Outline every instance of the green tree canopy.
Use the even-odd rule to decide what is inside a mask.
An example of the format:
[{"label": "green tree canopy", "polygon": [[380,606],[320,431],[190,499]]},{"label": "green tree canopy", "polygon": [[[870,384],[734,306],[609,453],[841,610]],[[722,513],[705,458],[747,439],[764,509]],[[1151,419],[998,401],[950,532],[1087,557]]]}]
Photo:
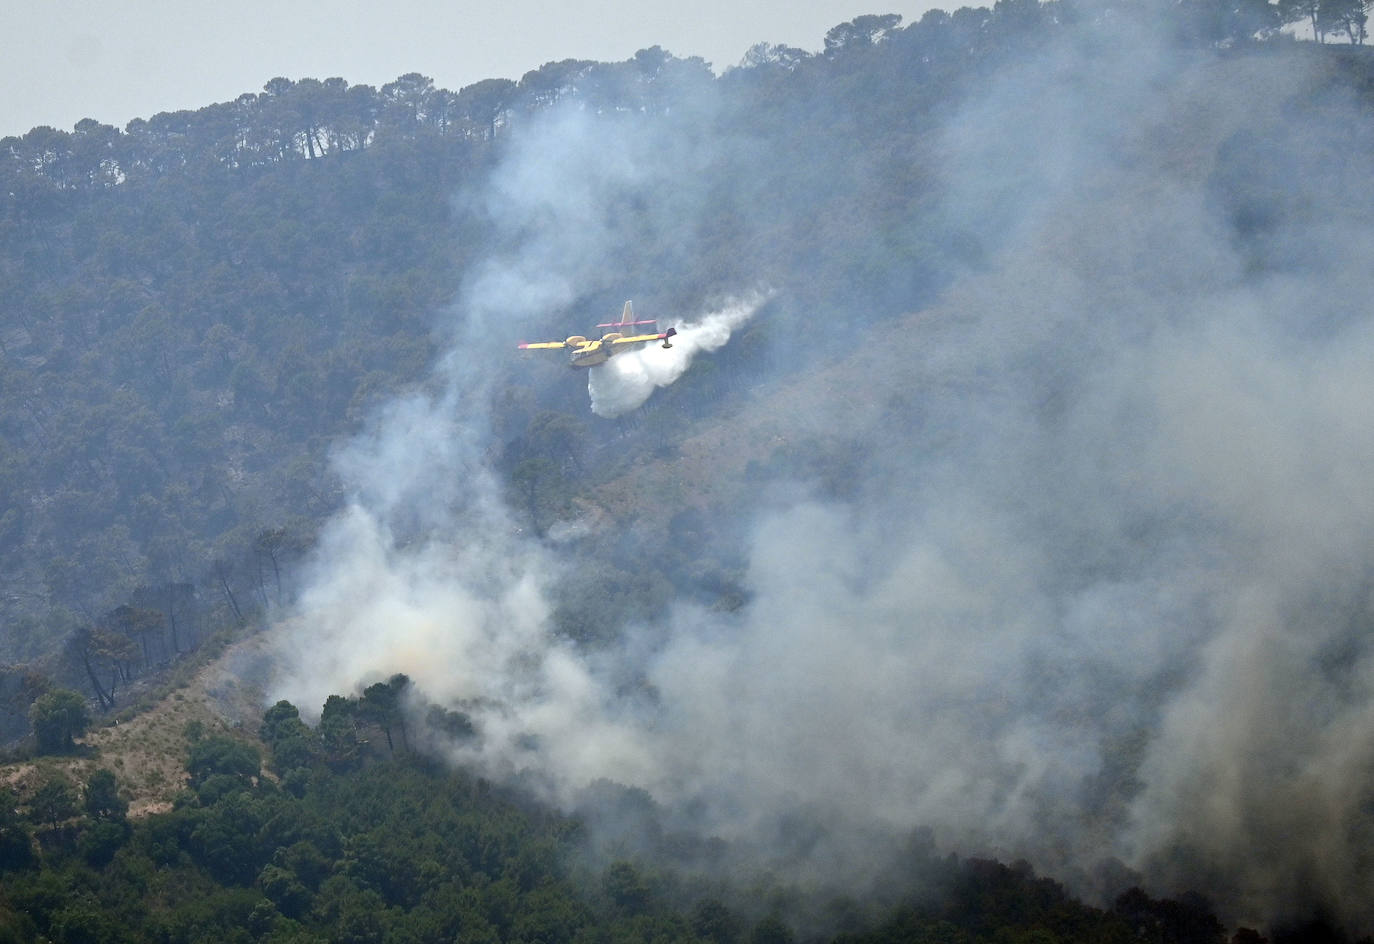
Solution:
[{"label": "green tree canopy", "polygon": [[190,773],[193,786],[199,786],[212,776],[221,775],[236,778],[246,783],[257,777],[261,771],[261,755],[253,745],[222,735],[213,735],[199,740],[192,744],[186,770]]},{"label": "green tree canopy", "polygon": [[87,781],[84,793],[84,808],[87,814],[96,820],[124,820],[128,810],[128,802],[120,796],[117,782],[113,773],[107,769],[101,768],[92,773]]},{"label": "green tree canopy", "polygon": [[64,775],[54,772],[44,778],[35,790],[29,801],[30,816],[36,822],[46,824],[55,831],[62,822],[76,815],[78,811],[76,795],[71,783]]},{"label": "green tree canopy", "polygon": [[39,751],[43,753],[69,752],[75,748],[74,739],[84,734],[91,720],[90,713],[85,700],[79,693],[69,689],[57,689],[46,693],[38,698],[30,708],[29,718],[33,728]]}]

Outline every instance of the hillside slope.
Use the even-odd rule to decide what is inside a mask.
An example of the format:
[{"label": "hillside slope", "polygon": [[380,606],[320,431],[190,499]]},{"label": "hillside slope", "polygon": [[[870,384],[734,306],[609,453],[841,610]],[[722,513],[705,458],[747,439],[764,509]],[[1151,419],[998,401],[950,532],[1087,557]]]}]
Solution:
[{"label": "hillside slope", "polygon": [[170,810],[176,797],[189,786],[186,762],[192,738],[222,733],[262,747],[257,733],[263,710],[263,687],[270,673],[262,637],[252,637],[232,645],[198,671],[184,684],[178,686],[157,701],[135,712],[125,712],[121,719],[106,719],[78,740],[78,750],[71,756],[49,756],[0,766],[0,785],[13,789],[21,796],[29,796],[40,781],[56,772],[75,783],[85,784],[97,768],[113,772],[121,794],[129,803],[129,816],[136,818]]}]

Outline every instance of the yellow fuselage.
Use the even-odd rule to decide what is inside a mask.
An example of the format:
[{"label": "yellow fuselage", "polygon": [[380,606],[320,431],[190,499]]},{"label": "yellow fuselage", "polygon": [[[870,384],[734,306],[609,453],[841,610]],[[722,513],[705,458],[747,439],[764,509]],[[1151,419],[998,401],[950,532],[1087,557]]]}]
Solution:
[{"label": "yellow fuselage", "polygon": [[571,366],[575,368],[589,368],[603,363],[611,357],[615,349],[610,345],[598,340],[570,349],[569,356]]}]

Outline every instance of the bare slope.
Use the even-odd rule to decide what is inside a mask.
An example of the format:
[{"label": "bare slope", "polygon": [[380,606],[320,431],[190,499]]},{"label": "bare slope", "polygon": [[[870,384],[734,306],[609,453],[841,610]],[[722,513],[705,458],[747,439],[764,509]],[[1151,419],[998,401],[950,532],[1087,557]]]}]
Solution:
[{"label": "bare slope", "polygon": [[169,810],[175,797],[187,784],[188,731],[199,729],[203,736],[220,733],[255,742],[262,711],[262,687],[267,669],[260,635],[232,645],[223,655],[197,672],[187,685],[170,693],[149,709],[127,720],[92,729],[81,742],[81,751],[72,757],[56,756],[0,767],[0,785],[10,786],[23,799],[45,776],[56,771],[83,785],[95,769],[104,768],[114,773],[122,794],[130,803],[131,817]]}]

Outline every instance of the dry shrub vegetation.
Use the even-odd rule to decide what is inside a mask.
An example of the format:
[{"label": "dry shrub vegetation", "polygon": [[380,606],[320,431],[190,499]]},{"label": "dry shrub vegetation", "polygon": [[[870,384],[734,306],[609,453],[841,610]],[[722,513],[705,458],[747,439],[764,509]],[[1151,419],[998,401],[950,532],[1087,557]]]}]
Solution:
[{"label": "dry shrub vegetation", "polygon": [[186,787],[188,776],[185,765],[192,736],[227,735],[261,745],[256,732],[262,709],[262,694],[254,671],[261,663],[262,636],[254,636],[226,648],[221,656],[200,667],[160,698],[123,711],[89,730],[72,755],[43,756],[0,766],[0,787],[10,788],[22,801],[54,773],[60,773],[76,784],[85,784],[95,769],[106,768],[114,774],[123,797],[129,801],[129,816],[138,817],[170,810],[177,793]]}]

